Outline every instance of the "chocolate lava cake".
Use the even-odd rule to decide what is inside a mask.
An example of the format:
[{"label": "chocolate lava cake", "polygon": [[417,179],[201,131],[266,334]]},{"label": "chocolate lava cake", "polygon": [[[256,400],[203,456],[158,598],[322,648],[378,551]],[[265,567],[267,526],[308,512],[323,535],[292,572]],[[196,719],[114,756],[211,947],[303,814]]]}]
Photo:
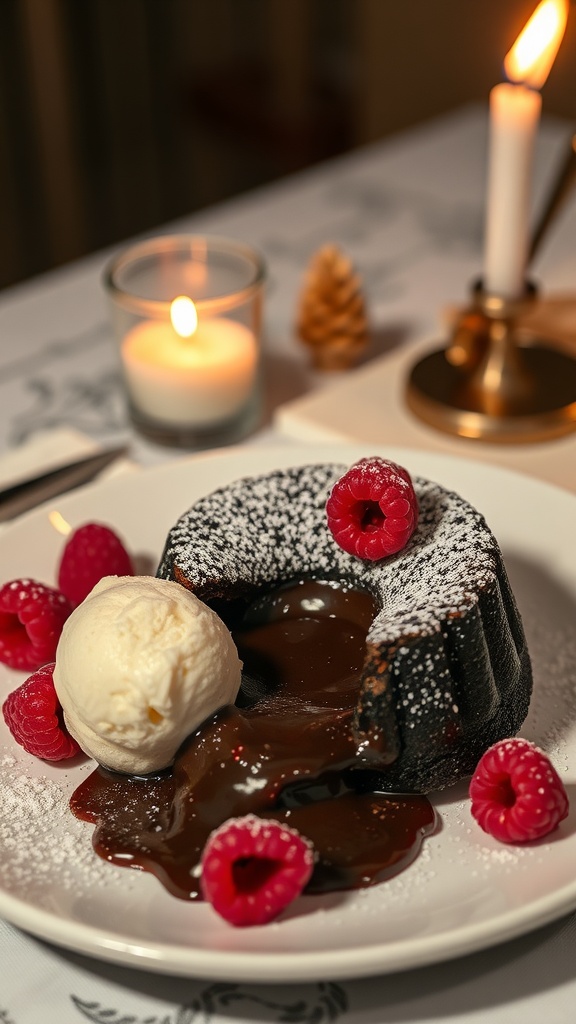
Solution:
[{"label": "chocolate lava cake", "polygon": [[373,770],[368,753],[355,777],[356,786],[376,791],[425,793],[443,788],[471,774],[484,750],[495,741],[516,734],[527,714],[532,684],[531,665],[522,624],[498,544],[481,514],[458,495],[422,477],[412,478],[419,505],[418,527],[405,548],[397,554],[376,562],[363,561],[339,548],[328,528],[325,507],[331,488],[349,467],[333,463],[300,466],[242,479],[217,490],[193,505],[170,530],[157,576],[179,582],[217,610],[227,622],[259,595],[284,582],[311,579],[334,581],[370,592],[378,607],[368,631],[353,726],[359,750],[386,749]]}]

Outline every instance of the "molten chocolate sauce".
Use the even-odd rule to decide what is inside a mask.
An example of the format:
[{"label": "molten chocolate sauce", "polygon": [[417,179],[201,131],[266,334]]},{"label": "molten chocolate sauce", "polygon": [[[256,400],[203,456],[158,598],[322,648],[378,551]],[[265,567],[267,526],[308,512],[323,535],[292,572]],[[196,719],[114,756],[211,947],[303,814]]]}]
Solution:
[{"label": "molten chocolate sauce", "polygon": [[330,581],[303,580],[275,588],[241,610],[226,605],[218,609],[231,627],[244,667],[244,681],[237,705],[223,708],[199,727],[178,753],[173,769],[159,776],[142,778],[119,775],[98,767],[74,793],[70,806],[77,817],[96,823],[93,843],[98,855],[116,864],[144,869],[155,874],[171,893],[186,900],[199,897],[197,866],[208,834],[227,819],[251,813],[285,822],[312,840],[318,859],[307,892],[322,892],[370,886],[390,876],[415,859],[423,838],[434,830],[435,814],[426,797],[386,795],[362,790],[363,767],[385,769],[386,757],[362,752],[352,727],[367,631],[377,608],[369,593]]}]

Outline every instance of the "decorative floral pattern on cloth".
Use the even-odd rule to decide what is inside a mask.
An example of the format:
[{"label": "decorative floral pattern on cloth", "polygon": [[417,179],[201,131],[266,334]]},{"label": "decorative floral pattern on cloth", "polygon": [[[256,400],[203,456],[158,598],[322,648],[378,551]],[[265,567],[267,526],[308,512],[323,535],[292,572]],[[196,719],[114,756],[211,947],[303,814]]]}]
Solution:
[{"label": "decorative floral pattern on cloth", "polygon": [[[285,990],[284,998],[266,994],[257,988],[239,984],[215,983],[201,989],[191,1001],[176,1007],[168,1013],[138,1015],[130,1012],[127,1006],[120,1009],[71,994],[69,999],[77,1014],[73,1019],[89,1021],[93,1024],[214,1024],[228,1017],[240,1020],[275,1022],[283,1024],[327,1024],[336,1020],[348,1011],[348,998],[345,988],[333,982],[313,984],[305,989]],[[10,1016],[10,1012],[0,1008],[0,1024],[22,1024],[19,1020]]]}]

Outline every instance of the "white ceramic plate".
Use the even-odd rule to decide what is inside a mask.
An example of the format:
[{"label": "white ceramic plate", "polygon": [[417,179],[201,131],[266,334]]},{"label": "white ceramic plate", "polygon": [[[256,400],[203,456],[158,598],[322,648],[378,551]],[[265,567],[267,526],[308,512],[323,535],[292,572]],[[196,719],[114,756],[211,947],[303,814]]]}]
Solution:
[{"label": "white ceramic plate", "polygon": [[[470,817],[465,786],[455,787],[436,800],[443,826],[411,867],[388,883],[361,892],[328,897],[302,897],[280,921],[263,928],[233,929],[218,919],[209,906],[184,903],[169,896],[152,876],[115,868],[99,860],[91,848],[92,827],[74,820],[67,809],[68,796],[93,765],[49,766],[23,753],[1,723],[0,739],[0,914],[16,925],[54,943],[101,958],[161,972],[234,981],[287,981],[353,977],[404,969],[454,957],[517,936],[576,908],[576,808],[550,839],[525,848],[501,846],[481,832]],[[484,464],[398,449],[381,453],[458,491],[483,511],[501,544],[523,616],[533,658],[536,682],[533,703],[523,734],[547,749],[573,797],[576,790],[576,497],[538,482]],[[372,450],[342,446],[230,449],[179,461],[93,486],[61,499],[56,507],[73,527],[93,518],[109,523],[123,534],[133,551],[149,558],[152,572],[170,524],[193,500],[238,476],[311,461],[339,460],[349,464]],[[1,581],[26,575],[54,583],[56,562],[63,542],[43,509],[30,514],[0,535]],[[0,699],[23,678],[0,666]]]}]

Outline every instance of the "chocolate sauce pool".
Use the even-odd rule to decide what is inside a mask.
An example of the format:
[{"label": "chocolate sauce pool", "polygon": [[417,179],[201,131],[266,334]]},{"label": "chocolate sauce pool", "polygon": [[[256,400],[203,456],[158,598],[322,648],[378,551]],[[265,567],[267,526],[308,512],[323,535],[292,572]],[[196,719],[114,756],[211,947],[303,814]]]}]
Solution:
[{"label": "chocolate sauce pool", "polygon": [[365,761],[351,728],[365,648],[365,637],[376,610],[374,599],[366,592],[332,581],[303,580],[275,588],[240,610],[232,605],[217,608],[231,628],[244,666],[244,679],[237,705],[223,708],[203,724],[178,752],[173,769],[158,776],[139,778],[96,769],[71,797],[71,808],[76,817],[96,823],[92,845],[100,856],[118,865],[143,869],[156,875],[170,892],[183,899],[199,898],[197,866],[209,833],[227,819],[251,813],[290,824],[313,842],[318,860],[306,892],[315,893],[370,886],[396,873],[416,857],[423,838],[434,830],[435,814],[426,797],[389,795],[363,791],[363,767],[385,769],[386,759]]}]

